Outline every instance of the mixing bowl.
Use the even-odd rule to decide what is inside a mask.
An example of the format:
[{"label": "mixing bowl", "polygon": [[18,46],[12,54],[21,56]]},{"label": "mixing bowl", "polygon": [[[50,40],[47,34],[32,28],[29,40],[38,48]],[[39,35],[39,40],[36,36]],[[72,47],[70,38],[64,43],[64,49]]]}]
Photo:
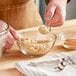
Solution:
[{"label": "mixing bowl", "polygon": [[50,32],[46,34],[42,34],[38,32],[36,34],[36,32],[32,35],[33,34],[29,34],[27,37],[26,33],[24,37],[23,35],[21,39],[17,41],[17,43],[19,47],[21,52],[26,55],[31,56],[39,56],[47,54],[50,50],[51,52],[52,47],[54,46],[56,39],[56,35]]}]

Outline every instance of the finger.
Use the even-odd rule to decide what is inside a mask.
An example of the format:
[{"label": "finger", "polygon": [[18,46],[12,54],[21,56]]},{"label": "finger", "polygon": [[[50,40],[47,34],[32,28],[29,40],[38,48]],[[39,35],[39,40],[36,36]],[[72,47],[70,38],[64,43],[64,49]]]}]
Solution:
[{"label": "finger", "polygon": [[11,27],[10,26],[9,32],[11,33],[14,38],[18,40],[19,39],[19,35],[17,31]]},{"label": "finger", "polygon": [[14,42],[14,38],[9,34],[7,37],[5,47],[5,49],[9,49],[13,46]]},{"label": "finger", "polygon": [[50,23],[50,26],[55,27],[63,25],[64,21],[64,17],[62,13],[60,12],[63,12],[58,10],[60,9],[57,8],[54,14],[55,14]]},{"label": "finger", "polygon": [[46,21],[46,17],[48,9],[45,10],[44,18]]},{"label": "finger", "polygon": [[49,25],[52,18],[53,18],[55,11],[56,7],[50,7],[52,8],[48,9],[47,15],[45,16],[47,16],[46,20],[45,20],[47,25]]},{"label": "finger", "polygon": [[47,14],[46,24],[49,25],[50,25],[50,23],[54,15],[56,7],[54,7],[50,9],[49,10]]},{"label": "finger", "polygon": [[54,12],[54,11],[56,7],[56,5],[52,3],[49,3],[49,4],[46,9],[45,14],[44,13],[45,20],[49,19]]}]

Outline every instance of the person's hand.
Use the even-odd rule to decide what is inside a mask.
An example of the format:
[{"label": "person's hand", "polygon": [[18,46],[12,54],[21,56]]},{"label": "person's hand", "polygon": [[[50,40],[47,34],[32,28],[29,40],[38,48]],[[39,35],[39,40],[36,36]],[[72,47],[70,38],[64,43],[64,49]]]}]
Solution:
[{"label": "person's hand", "polygon": [[55,27],[63,25],[64,21],[65,21],[66,13],[66,8],[67,0],[50,0],[50,1],[46,9],[44,17],[45,19],[46,24],[49,25],[50,23],[50,26]]},{"label": "person's hand", "polygon": [[10,33],[8,35],[6,41],[5,47],[4,51],[12,48],[13,45],[16,38],[18,40],[19,39],[19,35],[16,30],[11,27],[10,26],[9,31]]}]

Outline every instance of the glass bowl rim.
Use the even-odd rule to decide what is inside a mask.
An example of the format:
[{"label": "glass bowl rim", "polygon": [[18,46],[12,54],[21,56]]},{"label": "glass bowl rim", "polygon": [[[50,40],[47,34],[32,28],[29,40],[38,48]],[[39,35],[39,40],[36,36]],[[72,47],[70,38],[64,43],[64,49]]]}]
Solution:
[{"label": "glass bowl rim", "polygon": [[9,24],[2,20],[0,20],[1,21],[5,23],[7,27],[2,31],[1,30],[0,34],[6,34],[8,32],[9,28]]},{"label": "glass bowl rim", "polygon": [[[52,33],[50,33],[54,36],[54,40],[55,42],[57,38],[56,34]],[[28,42],[25,44],[45,44],[45,42],[41,43],[28,43]],[[16,39],[18,45],[18,42],[25,43],[25,42],[17,40]],[[52,40],[46,43],[51,43],[49,42],[54,41]]]}]

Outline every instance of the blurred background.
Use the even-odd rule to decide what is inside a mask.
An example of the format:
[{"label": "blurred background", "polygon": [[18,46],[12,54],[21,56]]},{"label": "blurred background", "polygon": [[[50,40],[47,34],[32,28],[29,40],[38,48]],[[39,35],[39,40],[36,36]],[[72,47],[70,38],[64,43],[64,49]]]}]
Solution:
[{"label": "blurred background", "polygon": [[[65,11],[67,11],[66,20],[75,19],[76,17],[76,0],[71,0],[71,2],[69,2],[67,6],[67,10]],[[46,7],[45,0],[36,0],[35,2],[38,9],[43,20],[44,22],[44,12]]]}]

